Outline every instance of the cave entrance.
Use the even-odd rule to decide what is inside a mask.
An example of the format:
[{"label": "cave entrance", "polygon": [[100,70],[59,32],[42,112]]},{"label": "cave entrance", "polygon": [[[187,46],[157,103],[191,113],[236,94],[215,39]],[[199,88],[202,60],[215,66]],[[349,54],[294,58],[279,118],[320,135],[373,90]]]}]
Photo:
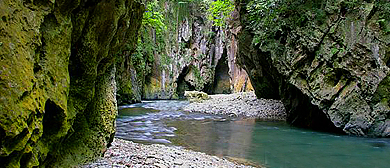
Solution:
[{"label": "cave entrance", "polygon": [[180,99],[183,99],[184,97],[184,92],[187,91],[191,90],[195,90],[195,87],[190,84],[190,83],[185,80],[185,78],[190,71],[190,68],[192,68],[187,66],[185,67],[184,67],[177,80],[177,88],[176,92]]},{"label": "cave entrance", "polygon": [[227,55],[225,51],[222,56],[219,60],[215,69],[214,83],[213,86],[212,93],[215,94],[227,94],[231,93],[230,83],[229,66],[228,68]]}]

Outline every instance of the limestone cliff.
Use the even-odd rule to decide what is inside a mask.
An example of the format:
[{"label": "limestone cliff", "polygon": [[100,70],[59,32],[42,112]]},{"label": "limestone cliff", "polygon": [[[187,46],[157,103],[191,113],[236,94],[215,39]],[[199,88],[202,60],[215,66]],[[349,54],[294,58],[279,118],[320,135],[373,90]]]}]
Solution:
[{"label": "limestone cliff", "polygon": [[384,137],[390,137],[389,77],[390,43],[390,2],[385,0],[367,1],[360,0],[356,1],[343,0],[325,1],[321,0],[307,1],[275,0],[271,1],[251,0],[236,1],[240,14],[240,18],[243,28],[239,35],[239,63],[244,66],[250,76],[258,97],[273,98],[281,98],[288,113],[288,121],[294,125],[337,131],[342,131],[349,134],[364,136],[370,135]]},{"label": "limestone cliff", "polygon": [[166,25],[166,29],[147,25],[141,28],[141,36],[139,40],[139,44],[128,61],[130,63],[121,63],[126,71],[131,73],[124,73],[127,79],[119,84],[118,98],[120,101],[130,103],[142,99],[168,99],[177,98],[183,96],[185,90],[193,90],[204,91],[208,93],[227,93],[243,91],[247,91],[252,89],[249,78],[244,70],[236,65],[237,45],[237,41],[236,36],[239,29],[237,25],[238,20],[233,20],[229,21],[228,26],[224,28],[213,26],[212,22],[207,19],[207,3],[200,1],[174,1],[163,0],[150,2],[155,4],[147,11],[156,15],[161,14],[163,24]]},{"label": "limestone cliff", "polygon": [[115,129],[114,122],[117,111],[115,94],[116,90],[115,77],[115,55],[124,42],[131,43],[140,25],[144,6],[139,2],[131,0],[119,0],[111,1],[99,0],[71,1],[59,0],[55,1],[29,0],[24,1],[2,0],[0,4],[0,148],[0,162],[3,167],[68,167],[91,159],[101,154],[112,140]]}]

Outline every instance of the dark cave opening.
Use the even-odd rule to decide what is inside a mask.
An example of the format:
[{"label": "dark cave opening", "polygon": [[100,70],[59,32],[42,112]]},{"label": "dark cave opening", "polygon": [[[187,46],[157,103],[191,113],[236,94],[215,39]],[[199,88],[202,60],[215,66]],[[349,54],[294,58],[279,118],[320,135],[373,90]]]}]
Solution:
[{"label": "dark cave opening", "polygon": [[179,98],[182,99],[184,98],[184,92],[188,90],[195,90],[195,87],[191,85],[191,84],[186,81],[185,80],[186,75],[189,73],[191,67],[189,66],[185,66],[187,67],[184,67],[181,73],[180,73],[178,78],[176,82],[177,82],[177,88],[176,92]]},{"label": "dark cave opening", "polygon": [[227,94],[231,93],[230,84],[230,80],[229,69],[228,65],[226,52],[224,52],[224,53],[220,59],[219,60],[215,69],[214,83],[213,84],[212,88],[213,88],[211,93],[214,94]]},{"label": "dark cave opening", "polygon": [[33,157],[33,156],[32,152],[27,153],[23,154],[20,160],[20,166],[23,167],[28,167],[29,162],[30,162]]},{"label": "dark cave opening", "polygon": [[312,104],[309,98],[305,95],[297,88],[291,84],[287,84],[286,89],[282,91],[281,95],[283,104],[287,110],[287,122],[292,125],[297,127],[304,128],[312,129],[317,131],[333,133],[340,134],[345,134],[341,128],[337,128],[324,112],[316,106]]}]

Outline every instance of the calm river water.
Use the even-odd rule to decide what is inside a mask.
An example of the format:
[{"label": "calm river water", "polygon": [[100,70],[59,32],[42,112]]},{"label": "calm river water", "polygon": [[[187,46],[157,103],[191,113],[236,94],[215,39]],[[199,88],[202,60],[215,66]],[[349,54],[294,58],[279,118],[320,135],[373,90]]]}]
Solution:
[{"label": "calm river water", "polygon": [[116,137],[143,143],[163,143],[183,146],[190,149],[207,153],[213,155],[247,159],[247,160],[270,167],[295,167],[299,168],[306,167],[355,167],[384,168],[390,165],[390,139],[380,139],[355,137],[318,132],[292,127],[283,122],[270,122],[250,120],[232,119],[222,116],[193,113],[188,113],[181,111],[181,107],[188,105],[187,101],[171,101],[147,101],[142,103],[125,106],[120,107],[119,116],[117,119],[117,130]]}]

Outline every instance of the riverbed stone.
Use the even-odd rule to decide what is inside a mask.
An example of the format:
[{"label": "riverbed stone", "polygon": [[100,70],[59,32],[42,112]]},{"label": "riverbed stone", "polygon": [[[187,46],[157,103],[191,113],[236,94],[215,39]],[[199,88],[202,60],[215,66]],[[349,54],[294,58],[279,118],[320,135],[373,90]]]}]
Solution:
[{"label": "riverbed stone", "polygon": [[[130,166],[146,168],[153,167],[184,167],[225,167],[230,168],[234,167],[237,168],[254,167],[240,164],[229,161],[227,159],[209,155],[199,152],[188,150],[181,147],[175,146],[169,146],[158,144],[147,145],[136,143],[129,141],[118,139],[114,139],[111,147],[107,151],[102,158],[99,159],[94,162],[84,165],[80,165],[80,168],[100,168],[123,167]],[[158,156],[158,158],[150,158],[145,156],[152,156]],[[260,164],[258,167],[262,167]]]},{"label": "riverbed stone", "polygon": [[281,101],[277,100],[267,99],[257,99],[257,98],[254,92],[241,92],[243,93],[225,94],[209,95],[210,99],[199,102],[193,102],[183,108],[183,110],[191,112],[199,112],[208,114],[225,115],[232,117],[254,118],[268,120],[286,120],[286,112],[284,107]]}]

